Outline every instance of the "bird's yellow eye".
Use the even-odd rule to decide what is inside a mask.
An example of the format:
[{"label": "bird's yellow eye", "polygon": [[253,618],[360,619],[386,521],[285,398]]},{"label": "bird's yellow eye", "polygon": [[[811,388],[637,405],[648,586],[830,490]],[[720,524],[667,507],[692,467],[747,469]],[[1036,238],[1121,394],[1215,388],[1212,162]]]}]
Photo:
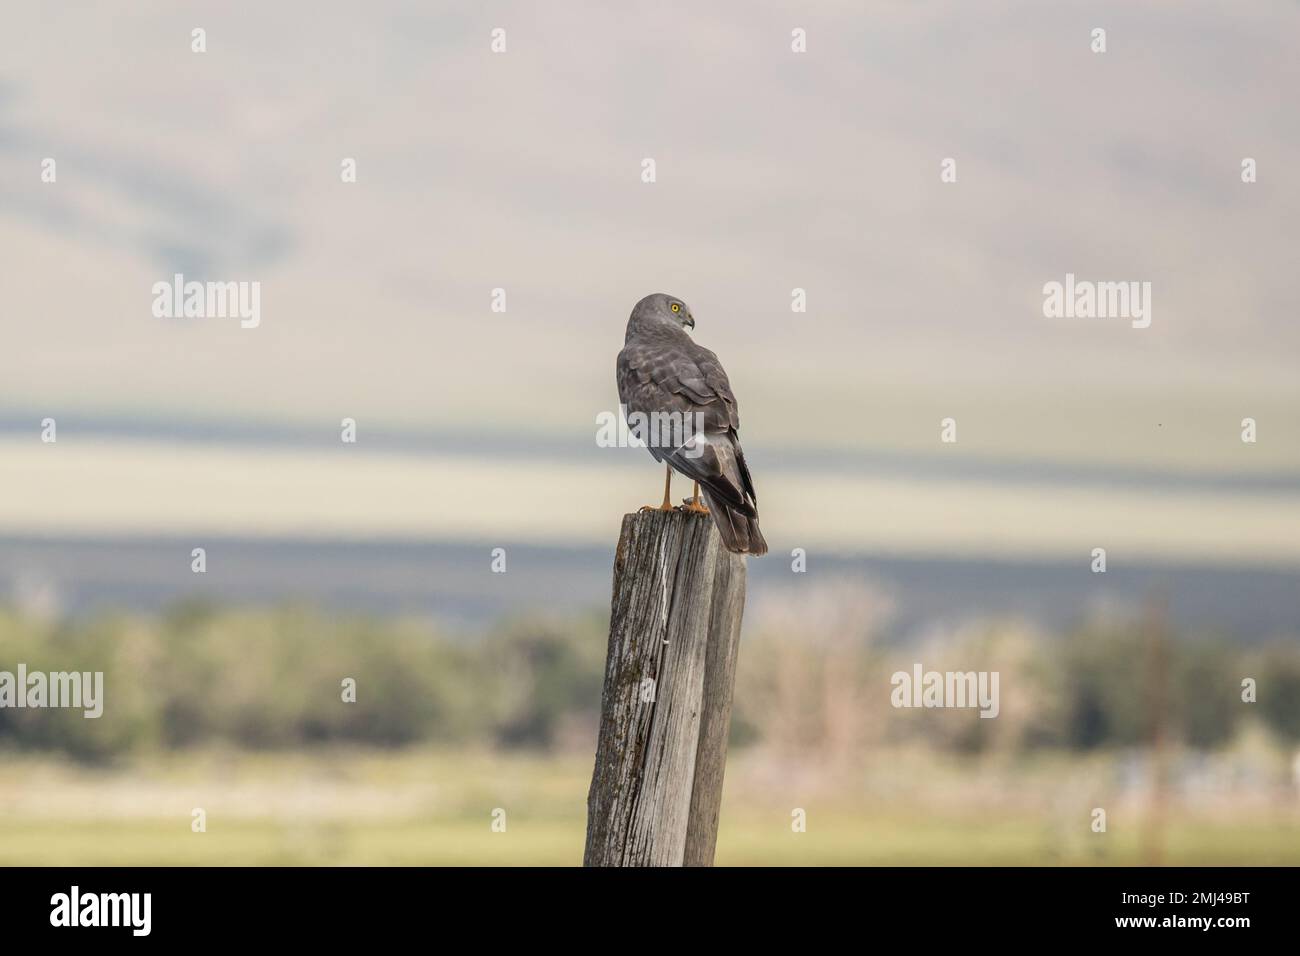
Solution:
[{"label": "bird's yellow eye", "polygon": [[671,310],[675,313],[680,311],[680,305],[674,302],[671,306]]}]

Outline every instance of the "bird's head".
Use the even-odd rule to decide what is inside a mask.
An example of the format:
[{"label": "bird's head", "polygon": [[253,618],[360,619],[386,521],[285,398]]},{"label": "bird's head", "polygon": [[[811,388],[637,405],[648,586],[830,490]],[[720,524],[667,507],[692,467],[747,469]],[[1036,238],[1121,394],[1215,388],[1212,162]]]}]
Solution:
[{"label": "bird's head", "polygon": [[629,324],[645,324],[663,322],[691,329],[695,328],[695,321],[689,307],[677,297],[664,293],[655,293],[640,300],[633,309]]}]

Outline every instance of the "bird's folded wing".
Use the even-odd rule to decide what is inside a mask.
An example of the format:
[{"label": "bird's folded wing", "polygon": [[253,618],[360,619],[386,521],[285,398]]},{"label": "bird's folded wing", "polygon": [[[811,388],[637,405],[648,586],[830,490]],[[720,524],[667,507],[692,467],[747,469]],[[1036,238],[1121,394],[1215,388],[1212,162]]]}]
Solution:
[{"label": "bird's folded wing", "polygon": [[642,344],[632,341],[619,354],[617,373],[620,398],[628,412],[646,415],[673,413],[688,427],[687,438],[702,424],[702,434],[681,447],[650,447],[656,460],[668,460],[675,470],[709,487],[715,495],[750,516],[755,510],[745,497],[750,486],[735,432],[738,422],[736,403],[724,370],[713,353],[700,347],[694,355],[679,347],[656,342]]}]

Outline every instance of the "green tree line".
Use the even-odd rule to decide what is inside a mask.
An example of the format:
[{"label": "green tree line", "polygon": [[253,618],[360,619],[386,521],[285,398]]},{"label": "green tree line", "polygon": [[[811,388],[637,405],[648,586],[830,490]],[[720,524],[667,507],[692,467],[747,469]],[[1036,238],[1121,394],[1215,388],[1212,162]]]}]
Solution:
[{"label": "green tree line", "polygon": [[[159,616],[109,614],[52,622],[0,609],[0,671],[102,671],[105,685],[103,717],[87,720],[79,710],[0,708],[0,746],[63,752],[88,761],[145,751],[221,744],[254,749],[296,748],[321,744],[405,745],[417,743],[547,749],[594,742],[605,654],[605,613],[568,618],[522,617],[474,635],[444,631],[425,622],[336,616],[302,608],[239,610],[185,604]],[[879,743],[913,739],[956,750],[1059,748],[1078,750],[1145,743],[1157,716],[1169,737],[1195,747],[1212,748],[1228,743],[1242,720],[1257,718],[1284,744],[1300,743],[1300,645],[1289,641],[1243,649],[1226,637],[1172,637],[1155,660],[1138,625],[1083,626],[1065,635],[1036,635],[1008,625],[973,628],[954,639],[915,647],[885,648],[849,628],[802,629],[777,617],[745,630],[732,731],[734,743],[847,753]],[[935,669],[995,669],[1001,673],[1002,710],[997,720],[980,720],[972,713],[902,713],[890,707],[889,674],[916,659]],[[1257,680],[1258,701],[1242,702],[1241,680]],[[344,700],[348,680],[355,681],[355,701]]]}]

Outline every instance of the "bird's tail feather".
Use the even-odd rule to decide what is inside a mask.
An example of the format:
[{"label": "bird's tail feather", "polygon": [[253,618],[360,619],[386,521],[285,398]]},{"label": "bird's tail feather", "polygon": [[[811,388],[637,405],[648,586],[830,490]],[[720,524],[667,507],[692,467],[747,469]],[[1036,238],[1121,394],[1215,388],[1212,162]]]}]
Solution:
[{"label": "bird's tail feather", "polygon": [[724,500],[720,498],[707,486],[702,485],[701,490],[726,548],[734,553],[749,554],[757,556],[765,554],[769,548],[760,531],[756,512],[753,516],[746,515]]}]

